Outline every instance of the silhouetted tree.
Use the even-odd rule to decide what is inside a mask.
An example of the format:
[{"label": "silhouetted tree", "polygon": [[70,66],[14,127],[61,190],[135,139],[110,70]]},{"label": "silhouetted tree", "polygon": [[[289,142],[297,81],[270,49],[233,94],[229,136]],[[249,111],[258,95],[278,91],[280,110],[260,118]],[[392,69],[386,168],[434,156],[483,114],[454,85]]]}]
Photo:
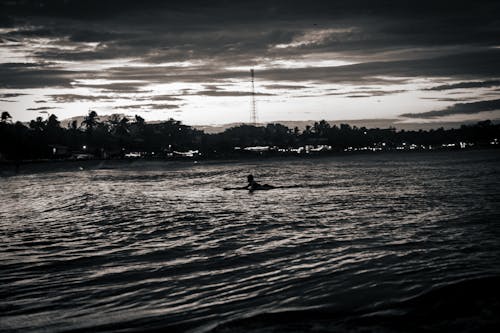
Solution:
[{"label": "silhouetted tree", "polygon": [[116,134],[120,136],[125,136],[129,134],[129,120],[125,117],[123,117],[119,122],[116,129]]},{"label": "silhouetted tree", "polygon": [[90,111],[88,115],[86,116],[82,122],[82,125],[85,126],[87,132],[92,132],[97,125],[98,123],[99,118],[96,112],[94,111]]},{"label": "silhouetted tree", "polygon": [[10,122],[12,118],[10,114],[8,113],[10,112],[5,111],[3,113],[2,111],[1,118],[1,122],[4,123]]},{"label": "silhouetted tree", "polygon": [[69,123],[68,124],[68,129],[73,131],[77,131],[78,129],[78,121],[76,120],[74,120]]},{"label": "silhouetted tree", "polygon": [[318,136],[321,137],[326,137],[327,134],[330,128],[330,124],[324,120],[319,121],[321,122],[315,122],[313,126],[314,133]]},{"label": "silhouetted tree", "polygon": [[144,126],[145,124],[145,119],[138,115],[135,115],[135,123],[139,126]]},{"label": "silhouetted tree", "polygon": [[40,132],[45,130],[47,121],[42,120],[44,119],[40,116],[38,116],[35,120],[31,120],[29,126],[30,128]]},{"label": "silhouetted tree", "polygon": [[57,116],[53,114],[49,116],[47,120],[47,124],[46,125],[47,129],[60,129],[60,121],[58,121]]},{"label": "silhouetted tree", "polygon": [[2,115],[0,126],[0,158],[15,160],[47,158],[53,157],[53,148],[60,145],[68,147],[73,152],[85,151],[102,157],[121,157],[128,151],[141,151],[156,156],[164,156],[174,151],[184,151],[190,149],[200,150],[204,156],[228,156],[245,150],[234,150],[235,147],[263,146],[296,147],[313,144],[331,144],[336,152],[349,147],[384,147],[392,150],[403,143],[416,145],[440,147],[444,144],[455,144],[459,142],[469,142],[479,146],[491,146],[490,142],[500,137],[500,125],[487,121],[480,122],[475,125],[464,125],[459,128],[446,130],[442,128],[425,131],[397,131],[393,128],[379,129],[360,128],[346,124],[332,125],[323,120],[305,128],[302,132],[296,127],[292,130],[280,124],[269,124],[264,127],[248,125],[235,126],[217,134],[206,134],[202,132],[173,119],[157,123],[146,123],[142,117],[136,115],[133,122],[120,115],[111,116],[109,121],[99,123],[96,111],[91,111],[85,118],[80,129],[76,121],[71,122],[67,128],[61,128],[60,123],[55,115],[50,115],[45,121],[41,116],[29,122],[29,128],[20,122],[12,123],[7,113]]}]

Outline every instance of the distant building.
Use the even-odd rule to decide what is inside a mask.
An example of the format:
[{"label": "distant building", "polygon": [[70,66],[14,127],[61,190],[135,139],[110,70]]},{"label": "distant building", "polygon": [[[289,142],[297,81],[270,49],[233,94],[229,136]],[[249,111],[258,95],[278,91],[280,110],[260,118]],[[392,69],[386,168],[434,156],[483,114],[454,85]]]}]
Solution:
[{"label": "distant building", "polygon": [[49,147],[49,148],[53,157],[61,157],[68,156],[69,152],[69,150],[67,146],[65,146],[57,144],[52,144],[47,146]]}]

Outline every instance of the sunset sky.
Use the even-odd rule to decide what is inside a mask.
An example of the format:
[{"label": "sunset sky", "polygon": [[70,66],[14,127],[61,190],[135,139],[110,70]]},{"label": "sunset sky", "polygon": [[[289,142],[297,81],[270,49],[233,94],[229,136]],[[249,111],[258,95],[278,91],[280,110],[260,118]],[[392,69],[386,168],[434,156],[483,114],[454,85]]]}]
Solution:
[{"label": "sunset sky", "polygon": [[62,119],[83,115],[93,109],[100,115],[116,113],[141,116],[148,120],[163,120],[172,117],[188,124],[219,124],[249,121],[251,104],[250,68],[255,70],[258,120],[264,122],[283,120],[321,120],[392,119],[398,122],[438,123],[500,119],[500,1],[376,1],[362,0],[298,1],[204,1],[60,0],[8,1],[0,0],[0,110],[9,112],[15,120],[24,121],[53,113]]}]

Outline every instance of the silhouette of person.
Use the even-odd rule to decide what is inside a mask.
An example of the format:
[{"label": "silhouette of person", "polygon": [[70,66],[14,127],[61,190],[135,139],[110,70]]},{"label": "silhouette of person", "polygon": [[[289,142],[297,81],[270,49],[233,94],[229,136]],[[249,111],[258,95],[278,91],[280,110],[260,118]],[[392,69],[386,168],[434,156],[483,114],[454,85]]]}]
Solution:
[{"label": "silhouette of person", "polygon": [[262,185],[256,182],[254,179],[253,175],[248,175],[247,178],[248,183],[244,188],[250,190],[248,191],[252,192],[255,190],[267,190],[272,189],[275,187],[274,186],[266,184]]}]

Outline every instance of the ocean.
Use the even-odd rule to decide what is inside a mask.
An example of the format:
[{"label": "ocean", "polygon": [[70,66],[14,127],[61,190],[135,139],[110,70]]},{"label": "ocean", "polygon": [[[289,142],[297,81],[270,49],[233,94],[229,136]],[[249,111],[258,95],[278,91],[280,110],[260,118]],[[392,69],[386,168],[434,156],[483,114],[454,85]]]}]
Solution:
[{"label": "ocean", "polygon": [[[121,161],[59,163],[22,166],[19,174],[0,177],[0,332],[136,332],[151,331],[178,332],[444,332],[498,331],[500,323],[500,154],[498,150],[453,152],[360,154],[308,159],[267,159],[250,161],[200,162]],[[281,187],[268,191],[223,190],[227,187],[245,186],[247,174],[253,174],[258,182]]]}]

